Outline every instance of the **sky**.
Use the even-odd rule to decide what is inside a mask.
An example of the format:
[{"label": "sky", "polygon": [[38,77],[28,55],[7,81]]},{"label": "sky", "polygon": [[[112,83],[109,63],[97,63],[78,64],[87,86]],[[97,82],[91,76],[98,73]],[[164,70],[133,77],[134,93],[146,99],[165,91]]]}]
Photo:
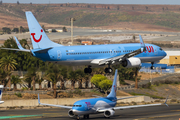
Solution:
[{"label": "sky", "polygon": [[17,1],[19,1],[21,3],[28,3],[33,2],[31,3],[37,4],[44,3],[42,4],[53,3],[69,3],[67,2],[72,3],[93,3],[98,4],[96,3],[103,4],[161,4],[176,5],[180,5],[180,0],[1,0],[4,2],[2,3],[17,3]]}]

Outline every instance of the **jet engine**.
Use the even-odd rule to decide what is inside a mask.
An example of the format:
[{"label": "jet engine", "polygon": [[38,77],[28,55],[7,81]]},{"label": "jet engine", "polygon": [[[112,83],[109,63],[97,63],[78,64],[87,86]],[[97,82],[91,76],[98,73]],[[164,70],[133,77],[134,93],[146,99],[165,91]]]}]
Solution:
[{"label": "jet engine", "polygon": [[122,66],[127,68],[134,67],[139,67],[141,64],[141,60],[138,58],[132,57],[134,58],[129,58],[125,60],[122,62]]},{"label": "jet engine", "polygon": [[68,111],[68,115],[71,117],[74,117],[75,116],[72,110],[72,109]]},{"label": "jet engine", "polygon": [[114,115],[115,111],[113,110],[107,110],[104,112],[104,116],[107,118],[109,118],[109,117]]}]

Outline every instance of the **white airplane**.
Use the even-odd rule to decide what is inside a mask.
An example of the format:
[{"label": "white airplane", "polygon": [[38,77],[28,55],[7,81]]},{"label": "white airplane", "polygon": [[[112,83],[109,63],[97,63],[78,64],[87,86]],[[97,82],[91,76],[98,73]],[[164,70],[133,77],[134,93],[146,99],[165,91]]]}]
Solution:
[{"label": "white airplane", "polygon": [[[116,98],[116,90],[117,86],[116,85],[117,75],[118,71],[116,69],[114,80],[112,86],[112,88],[110,93],[107,97],[95,96],[99,98],[87,99],[86,99],[75,102],[73,106],[68,106],[58,105],[48,104],[40,103],[39,93],[38,96],[38,103],[41,105],[51,106],[55,107],[59,107],[67,109],[69,109],[68,113],[70,117],[76,117],[77,119],[78,120],[80,119],[80,116],[84,116],[84,118],[89,118],[89,114],[105,113],[104,114],[104,115],[107,119],[108,118],[114,115],[115,111],[116,110],[132,108],[142,107],[153,106],[162,105],[161,103],[157,104],[138,105],[130,106],[115,107],[117,102],[117,100],[119,100],[131,98],[138,97],[136,96],[127,97],[121,98]],[[167,98],[164,104],[168,106],[166,103],[167,102]]]},{"label": "white airplane", "polygon": [[5,87],[2,85],[0,85],[0,104],[4,103],[4,101],[1,101],[3,89]]}]

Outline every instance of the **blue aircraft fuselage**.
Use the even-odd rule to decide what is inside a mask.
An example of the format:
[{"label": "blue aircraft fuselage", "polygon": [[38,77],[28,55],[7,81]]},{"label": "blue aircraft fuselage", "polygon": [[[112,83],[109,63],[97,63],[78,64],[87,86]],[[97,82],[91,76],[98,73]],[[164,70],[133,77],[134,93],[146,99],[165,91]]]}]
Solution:
[{"label": "blue aircraft fuselage", "polygon": [[[104,59],[106,59],[114,57],[123,55],[131,52],[136,50],[140,48],[140,43],[130,43],[126,44],[117,44],[97,45],[91,45],[71,46],[67,46],[55,47],[49,50],[45,53],[40,53],[34,52],[38,49],[32,49],[32,52],[34,56],[39,58],[44,61],[48,61],[57,63],[65,65],[94,65],[94,63],[92,63],[92,60],[99,59],[99,60]],[[134,56],[140,59],[142,63],[145,62],[155,62],[160,60],[166,56],[166,53],[158,46],[151,44],[145,44],[146,46],[146,51],[138,55]]]},{"label": "blue aircraft fuselage", "polygon": [[101,97],[103,98],[99,98],[87,99],[81,100],[74,103],[72,110],[75,115],[93,114],[97,113],[97,109],[102,109],[114,107],[116,106],[116,102],[117,98],[115,97],[116,98]]}]

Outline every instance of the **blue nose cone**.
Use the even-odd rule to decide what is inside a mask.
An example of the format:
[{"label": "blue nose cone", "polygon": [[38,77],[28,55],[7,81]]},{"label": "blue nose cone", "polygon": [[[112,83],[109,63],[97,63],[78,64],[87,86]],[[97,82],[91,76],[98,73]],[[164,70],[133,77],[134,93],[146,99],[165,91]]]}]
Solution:
[{"label": "blue nose cone", "polygon": [[167,54],[164,50],[163,53],[164,58]]}]

